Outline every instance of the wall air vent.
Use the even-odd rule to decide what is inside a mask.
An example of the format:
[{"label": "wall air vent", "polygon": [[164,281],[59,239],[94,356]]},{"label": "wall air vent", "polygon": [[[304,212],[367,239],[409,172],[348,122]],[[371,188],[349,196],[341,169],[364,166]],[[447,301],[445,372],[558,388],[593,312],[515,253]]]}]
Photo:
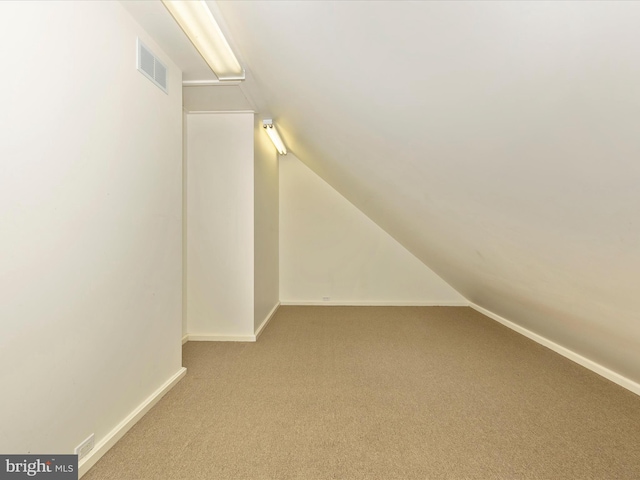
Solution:
[{"label": "wall air vent", "polygon": [[167,94],[167,67],[137,38],[137,69]]}]

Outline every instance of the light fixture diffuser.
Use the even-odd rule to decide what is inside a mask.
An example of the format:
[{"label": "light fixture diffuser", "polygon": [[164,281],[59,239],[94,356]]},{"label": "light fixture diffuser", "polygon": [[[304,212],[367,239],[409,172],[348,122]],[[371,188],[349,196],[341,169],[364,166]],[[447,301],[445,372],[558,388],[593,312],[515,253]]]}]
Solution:
[{"label": "light fixture diffuser", "polygon": [[244,70],[235,56],[209,8],[204,0],[185,1],[179,0],[162,0],[163,3],[206,62],[221,81],[236,81],[246,79]]},{"label": "light fixture diffuser", "polygon": [[270,138],[274,144],[279,154],[283,155],[287,155],[287,150],[274,125],[272,119],[263,119],[263,127],[266,131]]}]

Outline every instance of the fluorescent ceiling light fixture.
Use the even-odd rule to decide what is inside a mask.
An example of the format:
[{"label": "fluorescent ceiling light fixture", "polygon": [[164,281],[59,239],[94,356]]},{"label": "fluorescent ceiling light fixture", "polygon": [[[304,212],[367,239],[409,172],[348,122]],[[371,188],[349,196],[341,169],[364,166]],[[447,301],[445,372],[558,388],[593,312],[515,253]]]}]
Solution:
[{"label": "fluorescent ceiling light fixture", "polygon": [[287,150],[274,125],[272,119],[263,119],[263,127],[266,131],[270,138],[274,144],[279,154],[283,155],[287,155]]},{"label": "fluorescent ceiling light fixture", "polygon": [[235,56],[221,30],[214,18],[211,11],[204,0],[187,1],[175,0],[162,0],[163,3],[206,62],[221,81],[230,80],[245,80],[244,70]]}]

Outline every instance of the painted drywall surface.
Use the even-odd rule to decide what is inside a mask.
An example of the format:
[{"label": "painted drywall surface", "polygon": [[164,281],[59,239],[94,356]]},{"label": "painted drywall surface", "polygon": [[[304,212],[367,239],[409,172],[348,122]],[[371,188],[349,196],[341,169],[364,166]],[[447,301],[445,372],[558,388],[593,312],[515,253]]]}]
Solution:
[{"label": "painted drywall surface", "polygon": [[187,299],[188,331],[190,335],[216,335],[233,336],[254,335],[254,152],[253,145],[254,113],[235,113],[231,114],[188,114],[187,119],[188,158],[187,163]]},{"label": "painted drywall surface", "polygon": [[183,105],[182,120],[182,267],[182,333],[183,339],[188,332],[187,295],[187,283],[188,279],[187,268],[187,157],[187,146],[188,142],[187,133],[187,114]]},{"label": "painted drywall surface", "polygon": [[214,111],[218,112],[231,111],[249,111],[253,110],[251,104],[244,95],[239,86],[217,86],[185,86],[183,89],[183,102],[184,106],[187,111]]},{"label": "painted drywall surface", "polygon": [[[0,30],[4,75],[0,98],[1,153],[0,180],[0,373],[0,451],[7,453],[73,453],[73,449],[92,432],[98,442],[181,368],[180,322],[181,310],[181,73],[117,2],[0,2]],[[135,69],[137,35],[168,65],[168,96]]]},{"label": "painted drywall surface", "polygon": [[640,296],[637,292],[637,273],[640,269],[640,164],[638,100],[640,96],[640,31],[637,27],[640,4],[631,2],[217,2],[230,29],[291,150],[308,165],[468,299],[636,381],[640,381]]},{"label": "painted drywall surface", "polygon": [[324,302],[322,297],[330,297],[326,303],[381,304],[466,304],[465,299],[293,155],[289,154],[280,160],[280,284],[281,302]]},{"label": "painted drywall surface", "polygon": [[119,0],[125,8],[150,36],[154,38],[158,44],[176,63],[183,73],[182,80],[187,82],[191,80],[206,81],[218,81],[216,76],[165,7],[160,1],[135,0]]},{"label": "painted drywall surface", "polygon": [[254,330],[258,329],[278,303],[279,299],[279,187],[278,154],[273,144],[262,127],[262,119],[256,114],[254,125],[254,230],[255,239],[254,248],[255,253],[254,258]]}]

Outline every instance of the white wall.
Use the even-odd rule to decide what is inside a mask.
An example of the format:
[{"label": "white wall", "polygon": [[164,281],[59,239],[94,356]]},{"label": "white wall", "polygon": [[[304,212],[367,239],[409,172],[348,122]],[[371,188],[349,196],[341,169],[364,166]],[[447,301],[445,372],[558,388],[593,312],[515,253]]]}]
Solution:
[{"label": "white wall", "polygon": [[254,156],[253,143],[254,115],[250,113],[227,114],[188,114],[187,119],[188,158],[187,163],[187,307],[189,335],[226,336],[245,336],[254,334]]},{"label": "white wall", "polygon": [[[0,252],[0,431],[0,450],[4,453],[69,453],[92,432],[98,443],[135,408],[181,369],[181,73],[117,2],[0,2],[0,38],[3,72],[0,94]],[[165,94],[135,69],[137,34],[168,66],[169,95]]]},{"label": "white wall", "polygon": [[183,267],[182,272],[182,335],[184,339],[188,332],[187,295],[188,290],[187,287],[188,276],[187,269],[187,176],[187,158],[188,160],[187,147],[188,140],[187,133],[187,113],[183,105],[182,120],[182,263]]},{"label": "white wall", "polygon": [[261,119],[256,115],[254,126],[254,160],[255,216],[254,220],[255,230],[254,300],[254,329],[257,330],[268,317],[271,311],[278,305],[279,299],[279,187],[278,154],[273,144],[264,130]]},{"label": "white wall", "polygon": [[[282,303],[373,304],[428,304],[441,305],[466,304],[464,298],[294,156],[290,154],[280,159],[280,294]],[[329,301],[323,301],[323,297],[330,297]]]},{"label": "white wall", "polygon": [[183,87],[183,105],[186,110],[192,112],[198,111],[203,112],[209,112],[252,111],[251,103],[246,98],[240,86],[236,85],[218,85],[210,86],[191,86]]}]

